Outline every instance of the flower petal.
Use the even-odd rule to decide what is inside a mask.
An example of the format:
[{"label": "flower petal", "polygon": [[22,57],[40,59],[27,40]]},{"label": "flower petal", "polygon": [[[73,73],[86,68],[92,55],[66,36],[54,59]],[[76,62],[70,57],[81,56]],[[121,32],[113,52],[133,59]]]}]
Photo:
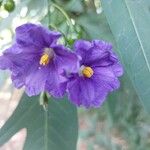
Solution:
[{"label": "flower petal", "polygon": [[99,85],[95,86],[94,82],[92,80],[83,78],[79,78],[77,79],[71,80],[67,85],[67,89],[69,96],[70,101],[74,103],[75,105],[79,106],[83,106],[87,108],[92,107],[99,107],[105,99],[107,92],[103,86]]},{"label": "flower petal", "polygon": [[56,55],[55,58],[55,64],[57,64],[57,67],[60,69],[64,69],[68,72],[77,72],[79,67],[79,59],[76,54],[75,54],[67,49],[67,48],[62,45],[56,45],[52,47],[54,50]]},{"label": "flower petal", "polygon": [[38,68],[34,66],[33,68],[32,66],[32,72],[31,72],[26,76],[25,81],[25,85],[26,89],[25,89],[27,94],[29,95],[27,96],[31,96],[41,94],[39,93],[45,90],[45,85],[46,81],[48,78],[49,73],[49,69],[45,67],[44,69],[44,67],[40,69],[38,69]]},{"label": "flower petal", "polygon": [[1,56],[0,57],[0,58],[2,62],[0,64],[0,68],[3,69],[8,69],[14,73],[12,74],[17,74],[25,71],[25,73],[27,69],[28,71],[28,66],[30,67],[33,62],[36,62],[36,64],[39,60],[40,55],[39,57],[39,55],[24,53],[20,53],[16,54],[9,52],[3,52],[5,53]]},{"label": "flower petal", "polygon": [[106,51],[112,51],[112,47],[113,48],[111,43],[106,42],[102,40],[93,40],[92,42],[94,46],[95,47],[96,47],[101,50]]},{"label": "flower petal", "polygon": [[77,55],[81,56],[82,60],[86,61],[84,60],[87,58],[87,54],[89,50],[92,46],[90,42],[85,40],[76,40],[73,47],[74,47],[74,49]]},{"label": "flower petal", "polygon": [[87,66],[93,66],[91,65],[98,66],[107,66],[111,65],[115,62],[116,62],[117,58],[112,55],[110,49],[111,51],[112,45],[108,43],[103,41],[95,40],[91,42],[82,40],[79,40],[75,42],[74,47],[75,50],[77,54],[81,56],[82,58],[81,64]]},{"label": "flower petal", "polygon": [[103,84],[105,86],[106,90],[111,91],[112,91],[119,88],[120,84],[120,83],[118,79],[115,75],[111,67],[106,67],[108,68],[104,67],[98,67],[94,68],[94,74],[92,78],[95,80],[93,81],[101,82],[101,84]]},{"label": "flower petal", "polygon": [[5,55],[1,55],[3,56],[0,56],[0,69],[4,70],[9,69],[11,68],[12,64],[11,60],[7,57]]},{"label": "flower petal", "polygon": [[112,68],[114,73],[116,77],[118,77],[122,76],[124,71],[123,72],[123,67],[122,66],[119,62],[115,64],[112,66]]},{"label": "flower petal", "polygon": [[16,88],[20,88],[24,86],[25,84],[25,76],[26,78],[25,74],[12,74],[11,77],[13,83]]},{"label": "flower petal", "polygon": [[109,66],[107,67],[114,65],[118,60],[114,57],[113,57],[109,51],[100,52],[100,50],[96,51],[96,49],[94,49],[90,54],[88,61],[85,63],[87,66],[100,67],[105,67]]},{"label": "flower petal", "polygon": [[49,68],[49,73],[45,86],[45,90],[51,95],[57,98],[63,97],[65,93],[66,89],[66,83],[67,79],[61,74],[63,73],[61,69],[60,71],[55,63],[54,65],[54,62],[52,62]]},{"label": "flower petal", "polygon": [[40,49],[44,48],[43,47],[43,46],[48,47],[54,42],[56,42],[56,40],[62,35],[58,32],[51,31],[46,28],[42,27],[42,26],[30,23],[26,23],[28,24],[24,24],[16,28],[16,39],[17,43],[25,47],[28,46],[33,45]]}]

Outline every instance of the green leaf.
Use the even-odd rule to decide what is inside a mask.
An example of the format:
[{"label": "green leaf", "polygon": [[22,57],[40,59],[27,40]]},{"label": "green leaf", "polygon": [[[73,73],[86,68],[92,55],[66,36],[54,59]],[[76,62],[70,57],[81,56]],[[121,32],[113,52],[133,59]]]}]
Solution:
[{"label": "green leaf", "polygon": [[83,8],[81,0],[72,0],[70,1],[66,4],[65,9],[68,11],[80,13],[83,12]]},{"label": "green leaf", "polygon": [[150,92],[150,49],[149,51],[150,44],[149,40],[150,34],[150,18],[149,11],[150,1],[144,0],[111,0],[105,1],[107,0],[102,0],[102,5],[107,18],[109,24],[116,41],[121,55],[124,63],[125,68],[133,84],[135,89],[145,108],[149,111],[150,109],[150,104],[149,100]]},{"label": "green leaf", "polygon": [[77,23],[83,27],[87,34],[86,38],[89,39],[101,39],[109,41],[114,42],[113,36],[109,27],[108,23],[104,14],[103,13],[99,14],[94,13],[96,12],[91,11],[87,13],[82,15],[77,19]]},{"label": "green leaf", "polygon": [[[140,113],[141,109],[139,109],[136,104],[138,103],[138,98],[136,92],[133,87],[131,82],[127,74],[125,72],[124,75],[120,80],[121,84],[119,89],[116,91],[110,94],[108,99],[106,103],[108,105],[106,105],[108,109],[108,114],[110,114],[106,116],[108,116],[110,120],[110,124],[109,125],[113,124],[112,123],[116,125],[118,123],[120,125],[122,121],[123,119],[123,121],[127,118],[129,118],[129,115],[133,112],[137,110],[135,109],[138,108],[138,112],[139,111]],[[136,120],[138,115],[136,116],[135,116],[130,120],[132,121]],[[136,108],[133,109],[130,108],[132,107],[137,107]],[[129,120],[128,123],[130,123]]]},{"label": "green leaf", "polygon": [[48,115],[45,115],[46,112],[42,109],[44,108],[39,105],[39,96],[29,98],[28,96],[24,95],[18,106],[12,115],[1,129],[0,132],[0,145],[4,144],[6,142],[16,133],[21,129],[24,128],[28,129],[27,130],[27,138],[24,146],[24,150],[44,150],[42,149],[49,150],[61,150],[59,149],[66,150],[75,150],[76,148],[77,137],[78,133],[77,116],[77,112],[76,107],[66,100],[50,100],[48,106]]}]

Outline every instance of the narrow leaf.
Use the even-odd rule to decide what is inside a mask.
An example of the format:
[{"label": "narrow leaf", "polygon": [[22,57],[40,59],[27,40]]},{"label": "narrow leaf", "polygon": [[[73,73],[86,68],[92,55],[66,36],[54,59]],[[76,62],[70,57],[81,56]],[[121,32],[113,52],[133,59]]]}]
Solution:
[{"label": "narrow leaf", "polygon": [[102,2],[103,8],[107,18],[109,24],[114,36],[124,63],[125,68],[133,84],[135,89],[145,108],[149,111],[150,111],[150,104],[149,100],[150,92],[150,53],[149,49],[150,45],[149,39],[150,31],[149,25],[150,27],[150,18],[149,11],[150,1],[146,0],[102,0]]},{"label": "narrow leaf", "polygon": [[59,149],[68,150],[75,150],[76,148],[77,137],[78,133],[77,116],[77,112],[76,107],[71,104],[70,103],[70,102],[64,99],[59,101],[55,100],[50,100],[48,107],[48,112],[45,112],[41,106],[39,104],[39,96],[30,98],[26,95],[24,95],[18,106],[12,115],[1,129],[0,132],[0,145],[1,145],[8,141],[14,134],[20,130],[20,129],[25,128],[27,129],[27,136],[26,141],[24,146],[24,150],[35,150],[33,149],[40,150],[61,150]]}]

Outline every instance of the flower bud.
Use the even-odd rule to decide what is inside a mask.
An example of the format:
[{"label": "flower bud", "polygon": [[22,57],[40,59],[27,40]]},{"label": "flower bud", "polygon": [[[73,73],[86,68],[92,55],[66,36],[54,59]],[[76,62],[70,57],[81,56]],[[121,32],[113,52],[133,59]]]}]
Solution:
[{"label": "flower bud", "polygon": [[12,0],[7,0],[5,4],[4,5],[5,10],[9,11],[7,12],[12,12],[15,8],[15,2]]}]

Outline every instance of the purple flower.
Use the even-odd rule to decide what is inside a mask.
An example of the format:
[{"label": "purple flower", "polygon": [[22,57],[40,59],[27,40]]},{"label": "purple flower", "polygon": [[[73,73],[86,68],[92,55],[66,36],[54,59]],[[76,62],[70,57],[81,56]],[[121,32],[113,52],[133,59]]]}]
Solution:
[{"label": "purple flower", "polygon": [[111,92],[116,89],[119,88],[119,82],[118,77],[122,75],[123,74],[123,70],[121,65],[118,60],[118,58],[112,49],[112,45],[106,42],[97,40],[91,41],[91,42],[83,40],[79,40],[75,42],[74,47],[76,54],[80,56],[81,60],[80,61],[80,67],[77,73],[71,73],[69,77],[69,80],[67,84],[67,90],[69,95],[69,99],[76,105],[79,106],[83,106],[87,108],[92,107],[99,107],[104,101],[109,92]]},{"label": "purple flower", "polygon": [[11,72],[11,77],[15,87],[20,88],[25,86],[26,93],[30,96],[38,94],[43,91],[47,91],[54,96],[59,97],[63,96],[66,89],[66,78],[62,76],[64,70],[75,71],[77,70],[77,66],[78,60],[77,56],[62,45],[58,44],[57,42],[61,34],[58,32],[51,31],[39,25],[32,24],[28,23],[23,25],[16,28],[16,35],[14,43],[12,46],[4,51],[2,56],[0,56],[0,69],[9,69]]}]

